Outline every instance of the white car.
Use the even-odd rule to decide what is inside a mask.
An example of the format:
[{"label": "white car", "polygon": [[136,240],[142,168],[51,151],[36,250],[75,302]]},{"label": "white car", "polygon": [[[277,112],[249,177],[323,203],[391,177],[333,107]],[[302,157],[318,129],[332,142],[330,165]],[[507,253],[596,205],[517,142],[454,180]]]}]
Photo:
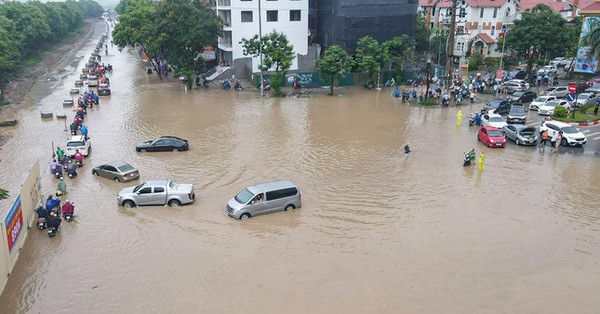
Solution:
[{"label": "white car", "polygon": [[482,117],[482,125],[485,126],[492,126],[501,129],[505,126],[507,125],[507,123],[502,116],[498,114],[491,113],[489,114],[484,114]]},{"label": "white car", "polygon": [[71,138],[67,143],[66,148],[66,152],[65,150],[66,155],[71,157],[74,156],[77,150],[85,156],[88,156],[91,150],[91,141],[84,136],[80,135],[76,135],[71,137]]},{"label": "white car", "polygon": [[548,102],[549,101],[558,99],[554,96],[540,96],[535,99],[530,103],[529,108],[531,110],[538,110],[540,106],[542,106]]},{"label": "white car", "polygon": [[576,107],[582,106],[582,105],[594,103],[596,100],[596,95],[592,93],[580,93],[582,94],[578,94],[576,98]]},{"label": "white car", "polygon": [[546,90],[541,92],[540,95],[555,96],[559,98],[567,97],[565,96],[569,93],[568,88],[569,87],[563,86],[554,86],[556,87],[551,87]]},{"label": "white car", "polygon": [[561,100],[557,99],[558,100],[552,100],[547,102],[543,105],[538,108],[538,114],[541,115],[546,115],[550,116],[554,114],[554,111],[557,106],[561,106],[565,108],[566,109],[570,108],[571,106],[569,102],[565,100]]},{"label": "white car", "polygon": [[557,67],[553,65],[547,65],[538,70],[537,74],[540,75],[544,75],[546,74],[551,75],[556,74],[557,70]]},{"label": "white car", "polygon": [[550,65],[553,65],[557,67],[562,66],[564,61],[567,58],[563,57],[557,57],[549,62]]},{"label": "white car", "polygon": [[527,81],[518,79],[514,79],[507,81],[510,82],[516,83],[522,86],[526,89],[528,89],[530,88],[530,84]]},{"label": "white car", "polygon": [[89,87],[97,87],[99,83],[98,80],[97,76],[90,76],[88,77],[88,81],[87,83]]},{"label": "white car", "polygon": [[580,146],[585,145],[587,141],[586,136],[582,133],[576,128],[567,123],[562,122],[558,121],[551,120],[549,121],[544,121],[540,127],[540,133],[547,130],[549,138],[552,138],[558,131],[563,131],[562,138],[560,145],[565,146]]}]

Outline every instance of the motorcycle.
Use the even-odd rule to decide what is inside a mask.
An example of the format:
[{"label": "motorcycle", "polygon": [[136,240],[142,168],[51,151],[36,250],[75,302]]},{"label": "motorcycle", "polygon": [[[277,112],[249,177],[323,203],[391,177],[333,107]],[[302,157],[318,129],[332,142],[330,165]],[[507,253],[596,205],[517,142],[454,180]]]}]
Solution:
[{"label": "motorcycle", "polygon": [[58,229],[59,228],[53,227],[49,227],[47,233],[48,231],[48,236],[51,238],[57,235]]},{"label": "motorcycle", "polygon": [[469,126],[473,126],[475,123],[475,114],[471,113],[469,115]]},{"label": "motorcycle", "polygon": [[63,173],[61,169],[60,171],[55,171],[54,176],[56,177],[54,178],[60,179],[58,178],[63,177]]},{"label": "motorcycle", "polygon": [[83,162],[79,160],[76,160],[75,163],[78,168],[82,167],[83,166]]},{"label": "motorcycle", "polygon": [[375,82],[372,80],[368,81],[363,84],[363,87],[369,89],[373,89],[375,86]]},{"label": "motorcycle", "polygon": [[47,228],[47,221],[45,217],[39,217],[37,221],[37,226],[39,230],[43,230],[43,229]]},{"label": "motorcycle", "polygon": [[469,166],[472,164],[474,164],[475,157],[476,154],[474,149],[473,149],[468,152],[464,153],[464,158],[463,165],[464,167]]},{"label": "motorcycle", "polygon": [[67,174],[70,179],[71,179],[77,176],[78,175],[76,171],[67,171]]},{"label": "motorcycle", "polygon": [[68,222],[72,222],[74,217],[75,216],[71,213],[67,213],[65,216],[65,220]]}]

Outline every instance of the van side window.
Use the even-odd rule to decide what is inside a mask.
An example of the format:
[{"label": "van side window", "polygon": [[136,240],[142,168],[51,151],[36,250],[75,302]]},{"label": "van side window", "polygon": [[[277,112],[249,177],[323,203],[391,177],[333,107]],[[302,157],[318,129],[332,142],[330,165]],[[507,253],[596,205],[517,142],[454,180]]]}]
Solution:
[{"label": "van side window", "polygon": [[150,194],[151,192],[151,187],[146,187],[144,188],[138,192],[141,194]]},{"label": "van side window", "polygon": [[288,188],[279,190],[271,191],[266,193],[266,200],[269,201],[282,198],[293,196],[297,194],[298,193],[297,189],[295,187],[291,188]]}]

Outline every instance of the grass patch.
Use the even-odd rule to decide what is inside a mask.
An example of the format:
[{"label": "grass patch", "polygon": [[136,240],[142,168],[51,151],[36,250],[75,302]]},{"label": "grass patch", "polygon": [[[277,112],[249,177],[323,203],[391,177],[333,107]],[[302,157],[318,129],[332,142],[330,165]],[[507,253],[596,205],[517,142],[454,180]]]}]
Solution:
[{"label": "grass patch", "polygon": [[421,101],[417,103],[424,106],[434,106],[438,105],[438,103],[437,99],[427,97],[429,98],[425,98]]},{"label": "grass patch", "polygon": [[10,101],[6,100],[0,100],[0,106],[5,106],[10,104]]},{"label": "grass patch", "polygon": [[578,110],[576,111],[575,112],[575,118],[571,118],[571,116],[567,117],[558,117],[553,115],[552,118],[556,120],[569,123],[573,122],[577,122],[577,123],[581,122],[594,121],[600,120],[600,116],[595,116],[591,114],[583,113]]}]

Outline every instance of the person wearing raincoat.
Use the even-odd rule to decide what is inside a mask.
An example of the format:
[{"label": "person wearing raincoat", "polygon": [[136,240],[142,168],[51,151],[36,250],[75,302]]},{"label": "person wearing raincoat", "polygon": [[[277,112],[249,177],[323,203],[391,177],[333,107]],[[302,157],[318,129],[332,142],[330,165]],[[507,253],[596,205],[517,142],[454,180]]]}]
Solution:
[{"label": "person wearing raincoat", "polygon": [[57,187],[57,195],[66,195],[67,193],[67,188],[66,184],[63,179],[63,177],[60,177],[59,180]]},{"label": "person wearing raincoat", "polygon": [[482,154],[479,155],[478,165],[479,171],[483,172],[484,170],[484,160],[486,157],[486,155]]},{"label": "person wearing raincoat", "polygon": [[461,124],[462,117],[463,115],[461,110],[459,109],[457,113],[457,126],[460,126]]},{"label": "person wearing raincoat", "polygon": [[57,158],[58,160],[62,159],[62,158],[65,154],[65,152],[59,147],[57,147],[57,151],[56,152]]}]

